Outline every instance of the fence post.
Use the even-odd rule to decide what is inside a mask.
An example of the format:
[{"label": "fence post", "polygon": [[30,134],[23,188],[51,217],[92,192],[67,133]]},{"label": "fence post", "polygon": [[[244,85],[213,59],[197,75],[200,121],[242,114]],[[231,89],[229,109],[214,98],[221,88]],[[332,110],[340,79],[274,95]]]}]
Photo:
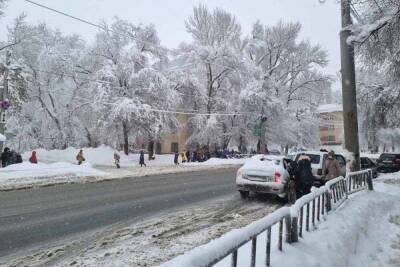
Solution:
[{"label": "fence post", "polygon": [[328,190],[325,194],[326,194],[325,201],[326,199],[326,212],[329,213],[327,212],[331,211],[332,207],[331,200],[332,202],[331,197],[331,195],[329,189]]},{"label": "fence post", "polygon": [[368,187],[369,190],[372,191],[373,191],[373,186],[372,175],[373,177],[372,172],[372,170],[369,170],[368,173],[367,181]]},{"label": "fence post", "polygon": [[[289,215],[285,217],[285,241],[288,243],[292,243],[292,223],[293,217],[292,219],[291,215]],[[296,220],[297,222],[297,218],[295,218]]]},{"label": "fence post", "polygon": [[297,216],[295,217],[291,217],[290,235],[290,243],[298,242],[298,218]]}]

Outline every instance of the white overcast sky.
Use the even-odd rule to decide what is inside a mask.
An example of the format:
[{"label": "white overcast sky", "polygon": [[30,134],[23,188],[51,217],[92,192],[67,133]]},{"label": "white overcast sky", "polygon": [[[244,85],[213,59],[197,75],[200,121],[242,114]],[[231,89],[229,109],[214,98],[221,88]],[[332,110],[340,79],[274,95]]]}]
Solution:
[{"label": "white overcast sky", "polygon": [[[339,38],[340,22],[340,7],[335,0],[329,0],[322,4],[317,0],[190,0],[33,0],[37,2],[96,23],[103,19],[110,22],[115,15],[135,23],[155,23],[162,44],[170,48],[175,47],[182,41],[190,41],[190,35],[185,31],[184,21],[190,14],[194,5],[202,3],[211,8],[220,7],[234,14],[242,25],[243,34],[248,34],[254,22],[258,19],[264,24],[273,25],[280,20],[287,21],[298,21],[303,25],[301,37],[309,40],[314,43],[318,43],[329,52],[330,63],[326,70],[328,74],[335,76],[340,68]],[[40,8],[22,0],[10,0],[6,10],[6,16],[0,20],[1,34],[3,38],[6,24],[11,22],[13,18],[22,12],[27,13],[29,22],[44,22],[63,31],[70,33],[78,33],[86,39],[91,40],[98,29]]]}]

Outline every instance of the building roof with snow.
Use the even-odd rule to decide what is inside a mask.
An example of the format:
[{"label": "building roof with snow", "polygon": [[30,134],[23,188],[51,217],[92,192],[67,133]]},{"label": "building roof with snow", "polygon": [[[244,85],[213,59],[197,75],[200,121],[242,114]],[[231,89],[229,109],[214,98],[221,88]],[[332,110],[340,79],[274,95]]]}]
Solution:
[{"label": "building roof with snow", "polygon": [[339,112],[343,111],[343,109],[342,105],[338,104],[323,104],[325,105],[320,105],[317,110],[320,113],[326,113],[335,112]]}]

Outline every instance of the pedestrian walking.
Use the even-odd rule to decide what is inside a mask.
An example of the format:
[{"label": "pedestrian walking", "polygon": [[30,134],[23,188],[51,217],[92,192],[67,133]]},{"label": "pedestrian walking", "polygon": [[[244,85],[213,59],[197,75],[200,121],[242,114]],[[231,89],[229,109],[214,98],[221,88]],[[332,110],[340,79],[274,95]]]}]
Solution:
[{"label": "pedestrian walking", "polygon": [[335,157],[335,153],[334,151],[330,151],[328,154],[328,158],[327,158],[323,172],[323,173],[325,176],[325,181],[330,180],[340,176],[341,174],[341,169],[339,164]]},{"label": "pedestrian walking", "polygon": [[120,167],[120,157],[119,153],[115,152],[114,153],[114,162],[117,168],[119,169]]},{"label": "pedestrian walking", "polygon": [[33,164],[37,164],[38,162],[36,154],[36,151],[32,151],[31,157],[29,158],[29,162]]},{"label": "pedestrian walking", "polygon": [[183,150],[182,154],[181,152],[182,163],[183,163],[187,162],[188,158],[187,160],[186,150]]},{"label": "pedestrian walking", "polygon": [[295,181],[296,198],[298,199],[307,194],[311,192],[311,188],[314,182],[315,178],[312,172],[311,166],[311,162],[309,157],[305,155],[301,155],[299,159],[296,166],[294,171]]},{"label": "pedestrian walking", "polygon": [[144,151],[142,150],[141,149],[139,159],[139,163],[142,168],[143,164],[146,168],[146,165],[144,159],[145,158],[144,155]]},{"label": "pedestrian walking", "polygon": [[78,154],[77,153],[76,160],[78,161],[78,165],[81,165],[85,160],[83,153],[83,151],[81,148]]},{"label": "pedestrian walking", "polygon": [[10,149],[7,147],[5,147],[3,153],[1,155],[1,163],[3,168],[9,165],[10,161],[11,155]]},{"label": "pedestrian walking", "polygon": [[179,165],[179,153],[177,152],[175,152],[174,157],[174,163],[175,165]]}]

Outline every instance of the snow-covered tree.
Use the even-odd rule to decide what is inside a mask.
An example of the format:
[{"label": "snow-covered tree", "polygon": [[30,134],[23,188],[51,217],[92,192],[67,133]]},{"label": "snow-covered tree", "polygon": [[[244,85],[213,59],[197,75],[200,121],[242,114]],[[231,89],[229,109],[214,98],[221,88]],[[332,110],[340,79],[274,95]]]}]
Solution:
[{"label": "snow-covered tree", "polygon": [[382,0],[366,1],[354,1],[353,6],[357,14],[355,17],[356,24],[352,28],[353,35],[347,41],[356,43],[356,51],[358,67],[357,80],[358,99],[361,118],[361,125],[362,135],[365,142],[370,150],[378,150],[381,138],[377,134],[383,129],[394,129],[400,126],[398,118],[400,114],[400,61],[399,57],[400,51],[400,1]]},{"label": "snow-covered tree", "polygon": [[129,136],[135,138],[144,136],[151,145],[162,131],[167,131],[172,128],[176,127],[177,122],[175,116],[161,111],[174,110],[177,97],[171,85],[159,68],[160,64],[165,58],[165,50],[160,46],[158,37],[153,25],[134,25],[126,21],[117,18],[113,24],[104,26],[107,30],[97,34],[95,44],[90,54],[102,58],[99,68],[93,77],[101,82],[93,88],[96,99],[96,104],[102,105],[99,110],[101,125],[107,129],[110,140],[117,141],[122,137],[125,153],[128,153],[129,145]]}]

